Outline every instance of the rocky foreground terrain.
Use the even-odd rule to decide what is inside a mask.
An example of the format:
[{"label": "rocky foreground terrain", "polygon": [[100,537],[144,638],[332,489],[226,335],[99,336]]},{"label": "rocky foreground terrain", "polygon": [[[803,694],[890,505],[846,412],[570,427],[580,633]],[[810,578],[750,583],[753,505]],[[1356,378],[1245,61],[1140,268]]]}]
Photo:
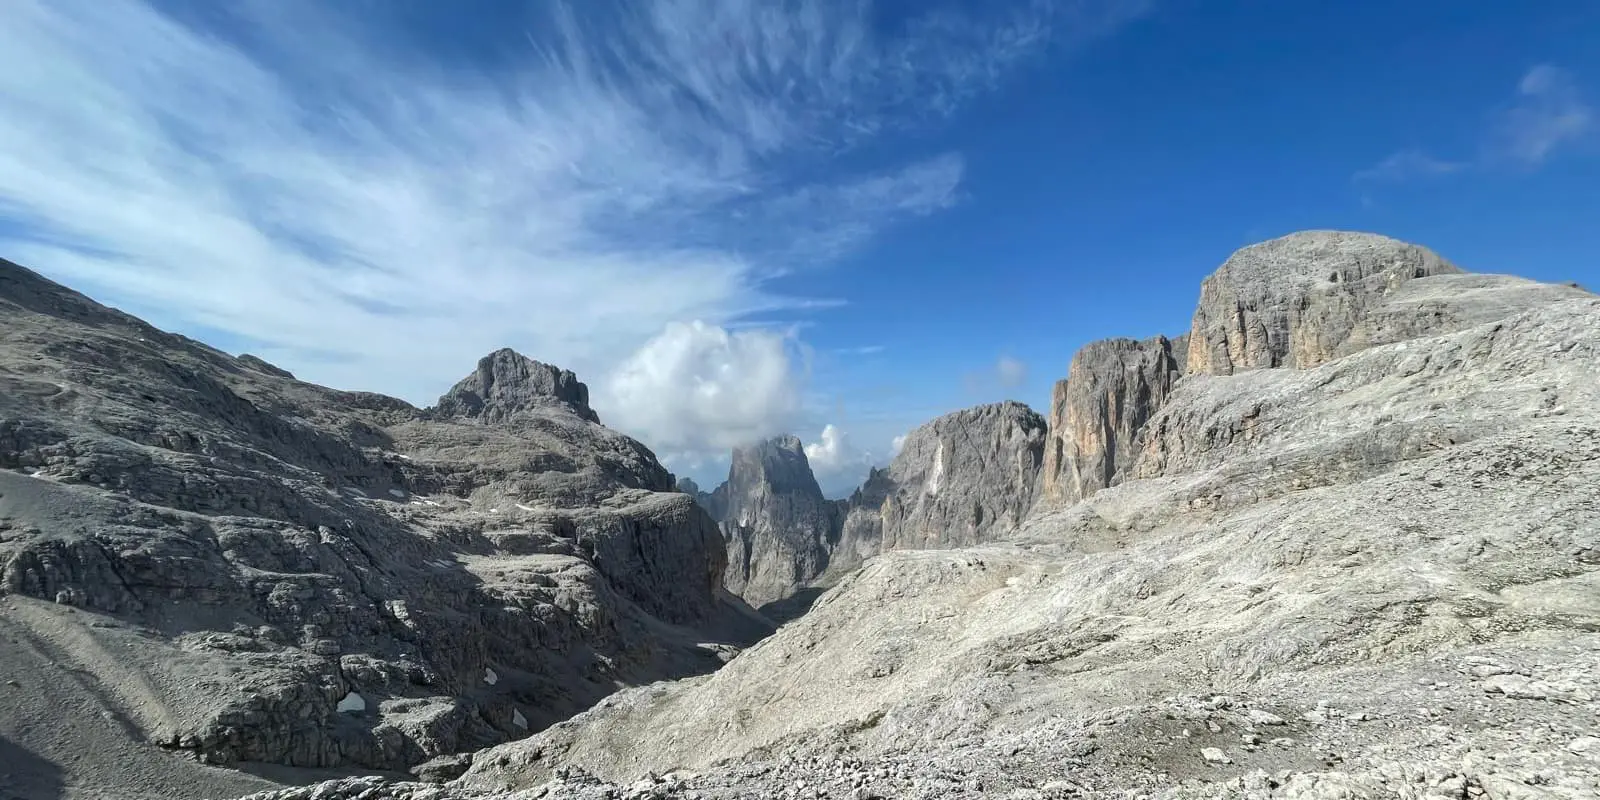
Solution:
[{"label": "rocky foreground terrain", "polygon": [[[372,774],[252,795],[257,800],[316,798],[507,800],[514,798],[1579,798],[1600,796],[1600,299],[1578,288],[1463,271],[1426,249],[1367,234],[1304,232],[1241,250],[1205,281],[1186,336],[1093,343],[1078,354],[1044,418],[1014,404],[971,410],[927,425],[849,500],[833,504],[830,526],[796,532],[780,522],[810,491],[794,463],[787,480],[739,479],[744,529],[807,545],[765,551],[776,595],[830,585],[808,612],[710,672],[705,661],[734,651],[693,635],[745,619],[744,635],[760,634],[746,607],[718,589],[731,540],[725,505],[704,514],[646,457],[584,416],[567,377],[510,380],[511,419],[571,420],[553,440],[487,418],[474,400],[421,409],[302,399],[327,392],[213,353],[230,391],[395,460],[406,483],[350,477],[301,491],[356,524],[394,532],[351,579],[357,587],[398,587],[420,558],[455,558],[484,583],[475,592],[504,592],[536,532],[576,543],[568,568],[593,570],[594,602],[617,626],[574,625],[536,659],[525,640],[475,644],[494,656],[449,673],[461,718],[495,721],[497,690],[466,686],[480,668],[580,686],[598,663],[633,666],[617,692],[542,730],[424,770],[437,784]],[[35,381],[9,366],[4,426],[28,460],[7,460],[2,503],[32,515],[5,532],[6,620],[56,685],[103,703],[118,729],[158,732],[156,710],[184,723],[171,675],[229,674],[254,686],[291,685],[280,662],[324,678],[319,731],[360,720],[352,741],[416,741],[407,702],[442,703],[429,684],[357,683],[343,659],[387,646],[341,628],[332,653],[327,626],[281,642],[221,621],[272,610],[229,586],[290,581],[295,571],[259,565],[215,533],[235,517],[133,494],[142,461],[116,448],[135,447],[154,463],[191,454],[118,419],[119,400],[56,355]],[[182,487],[298,464],[305,475],[334,475],[341,455],[309,455],[232,422],[229,437],[279,462],[208,453],[173,470]],[[629,520],[670,507],[684,515],[669,544],[619,520],[613,542],[657,541],[675,560],[647,565],[598,546],[590,514]],[[510,529],[497,514],[533,495],[565,499],[549,528]],[[504,619],[511,637],[544,605],[489,609],[439,587],[449,613]],[[173,563],[196,567],[173,581],[145,578],[142,542],[168,542]],[[240,519],[284,521],[252,541],[296,541],[286,510],[257,503]],[[487,398],[501,382],[495,356],[451,395]],[[540,454],[578,429],[615,446],[587,443],[555,469]],[[39,733],[15,733],[32,700],[0,718],[0,739],[38,753]],[[425,503],[400,537],[390,486]],[[341,691],[379,700],[377,716],[340,716]],[[129,584],[149,595],[144,606],[108,608]],[[7,341],[8,358],[22,364],[43,339]],[[533,441],[479,450],[466,433]],[[11,487],[77,493],[51,506]],[[677,591],[686,615],[650,599],[656,590]],[[585,495],[594,472],[631,476]],[[189,777],[190,796],[234,787]],[[218,649],[225,632],[264,649]],[[558,661],[571,652],[596,654],[563,674]],[[338,526],[310,543],[339,553]],[[213,679],[205,699],[236,697]],[[9,575],[76,575],[47,584]],[[656,585],[702,565],[679,587]],[[400,642],[424,650],[427,629]],[[88,757],[77,775],[108,767]],[[427,605],[403,594],[408,615]]]}]

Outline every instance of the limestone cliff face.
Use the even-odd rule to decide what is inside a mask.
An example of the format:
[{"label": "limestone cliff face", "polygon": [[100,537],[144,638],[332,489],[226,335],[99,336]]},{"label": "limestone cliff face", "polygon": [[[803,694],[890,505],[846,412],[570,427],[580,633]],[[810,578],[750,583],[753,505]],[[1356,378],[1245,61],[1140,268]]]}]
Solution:
[{"label": "limestone cliff face", "polygon": [[840,533],[830,560],[830,577],[842,574],[858,567],[868,558],[879,553],[882,547],[884,509],[889,498],[897,492],[897,483],[888,467],[872,469],[866,481],[840,504]]},{"label": "limestone cliff face", "polygon": [[1021,403],[1007,402],[963,410],[935,419],[908,434],[901,452],[887,468],[873,469],[865,483],[844,501],[827,501],[819,490],[798,439],[788,435],[734,451],[729,481],[698,500],[720,523],[728,549],[727,588],[758,607],[790,596],[806,586],[828,585],[884,550],[956,547],[993,540],[1018,525],[1032,505],[1038,487],[1047,425],[1042,417]]},{"label": "limestone cliff face", "polygon": [[728,480],[701,502],[719,521],[729,557],[724,586],[756,607],[786,598],[826,570],[838,525],[836,505],[823,497],[798,437],[782,436],[734,450]]},{"label": "limestone cliff face", "polygon": [[[1469,373],[1485,391],[1494,381],[1517,381],[1519,372],[1539,368],[1528,358],[1490,373],[1482,364],[1497,356],[1499,323],[1521,318],[1524,330],[1514,335],[1526,341],[1536,340],[1528,330],[1541,324],[1543,309],[1578,309],[1594,302],[1594,295],[1572,285],[1541,283],[1513,276],[1456,273],[1411,280],[1370,303],[1358,321],[1366,347],[1311,371],[1272,370],[1226,377],[1194,374],[1187,378],[1149,421],[1119,482],[1224,467],[1229,475],[1191,500],[1196,509],[1252,501],[1263,493],[1263,483],[1289,483],[1296,489],[1334,484],[1388,465],[1458,445],[1494,426],[1491,418],[1449,410],[1446,401],[1385,387],[1390,404],[1373,413],[1329,413],[1331,399],[1349,393],[1351,403],[1369,399],[1352,387],[1379,384],[1386,378],[1398,383],[1422,383],[1456,371]],[[1565,415],[1571,402],[1549,385],[1520,384],[1528,413],[1536,417]],[[1442,344],[1443,336],[1474,331],[1473,348]],[[1260,451],[1273,454],[1264,463],[1250,459]],[[1561,343],[1551,348],[1551,358],[1569,346]],[[1358,375],[1347,362],[1367,364]],[[1298,436],[1296,448],[1283,443]],[[1380,355],[1356,356],[1376,349]]]},{"label": "limestone cliff face", "polygon": [[1369,332],[1364,323],[1369,309],[1409,280],[1435,275],[1459,273],[1459,269],[1428,249],[1374,234],[1308,230],[1247,247],[1233,254],[1217,271],[1204,280],[1192,323],[1187,362],[1190,372],[1222,375],[1268,367],[1310,368],[1368,346]]},{"label": "limestone cliff face", "polygon": [[1047,426],[1045,419],[1022,403],[1006,402],[967,409],[942,416],[912,431],[888,470],[897,488],[885,501],[882,513],[882,548],[886,550],[962,546],[988,541],[1018,525],[1033,503],[1042,464]]},{"label": "limestone cliff face", "polygon": [[1007,402],[962,410],[935,419],[912,431],[888,468],[875,470],[844,505],[841,529],[828,573],[829,578],[841,576],[872,556],[888,550],[960,547],[996,539],[1017,526],[1031,507],[1038,487],[1047,427],[1045,419],[1021,403]]},{"label": "limestone cliff face", "polygon": [[1130,463],[1135,452],[1134,443],[1142,427],[1161,406],[1184,371],[1188,335],[1171,340],[1161,336],[1146,340],[1112,339],[1089,343],[1074,356],[1066,379],[1057,382],[1053,390],[1048,439],[1041,482],[1041,495],[1053,501],[1075,502],[1111,485],[1118,473]]}]

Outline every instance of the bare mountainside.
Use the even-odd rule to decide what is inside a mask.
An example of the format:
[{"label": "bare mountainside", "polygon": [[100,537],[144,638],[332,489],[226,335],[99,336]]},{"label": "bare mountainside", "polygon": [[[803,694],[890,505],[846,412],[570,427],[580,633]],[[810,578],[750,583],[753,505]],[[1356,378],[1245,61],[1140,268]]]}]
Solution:
[{"label": "bare mountainside", "polygon": [[700,493],[692,483],[684,486],[718,521],[728,546],[727,588],[780,620],[802,611],[815,595],[862,565],[862,561],[883,550],[951,548],[991,541],[1017,528],[1033,502],[1039,480],[1046,420],[1019,402],[1005,402],[956,411],[925,423],[906,435],[901,451],[886,468],[872,470],[866,482],[844,501],[824,500],[798,439],[787,435],[732,452],[729,479],[710,493]]},{"label": "bare mountainside", "polygon": [[[1026,414],[975,410],[970,420],[1016,419],[978,436],[951,427],[867,482],[853,502],[872,544],[805,615],[714,671],[623,690],[532,736],[485,749],[454,763],[466,773],[441,785],[367,776],[253,795],[258,800],[518,800],[522,798],[1262,798],[1582,798],[1600,795],[1600,297],[1575,288],[1461,271],[1427,249],[1364,233],[1306,232],[1241,250],[1206,280],[1188,337],[1090,344],[1055,393],[1046,432]],[[489,445],[490,458],[465,445],[447,460],[498,477],[466,493],[462,511],[427,511],[407,535],[433,542],[446,522],[480,521],[495,550],[468,563],[514,565],[535,530],[500,530],[505,500],[546,493],[595,503],[563,510],[561,519],[627,512],[652,501],[683,508],[688,495],[661,496],[669,477],[641,460],[619,487],[584,494],[586,467],[501,472],[527,455]],[[657,655],[707,652],[692,636],[744,608],[718,593],[724,540],[697,511],[693,554],[645,574],[664,577],[708,565],[707,582],[629,582],[604,571],[618,553],[568,556],[615,595],[616,620],[641,620]],[[43,642],[71,641],[51,624],[98,641],[137,636],[165,660],[142,685],[160,693],[185,658],[254,659],[255,653],[190,645],[192,631],[70,609],[83,601],[12,589],[7,614]],[[427,412],[400,408],[377,423],[348,411],[315,420],[359,420],[399,442],[461,442],[441,424],[489,435],[476,401],[465,397]],[[498,385],[538,385],[513,417],[589,421],[567,410],[582,399],[560,373],[506,383],[493,361],[457,390],[487,399]],[[970,451],[984,478],[949,496],[946,436],[984,443]],[[343,677],[344,649],[364,640],[340,639],[341,653],[317,655],[315,642],[284,643],[262,659],[316,658]],[[9,481],[116,499],[122,491],[21,475],[37,466],[16,461]],[[658,589],[704,600],[689,618],[672,619],[649,599]],[[546,645],[542,658],[616,653],[579,638]],[[365,688],[358,695],[382,698],[379,731],[407,720],[404,702]],[[909,536],[870,533],[895,507],[913,509]],[[37,753],[41,723],[25,715],[4,734]],[[72,539],[74,527],[55,522],[5,542]],[[343,515],[376,504],[319,487]],[[441,444],[394,446],[375,447],[426,462]],[[334,706],[344,685],[325,689],[319,719],[345,721]],[[50,782],[52,762],[26,762],[30,780]],[[994,525],[962,528],[971,500]],[[398,571],[428,553],[404,552],[383,567]],[[96,708],[99,684],[86,681],[83,708]],[[634,464],[623,442],[604,459]],[[325,393],[273,373],[274,385]],[[112,716],[148,706],[119,699]],[[357,485],[380,499],[388,484]],[[36,418],[78,419],[55,409]]]},{"label": "bare mountainside", "polygon": [[506,350],[491,354],[432,408],[420,410],[393,398],[310,386],[252,356],[236,359],[93,302],[13,264],[0,262],[0,658],[0,670],[26,678],[0,688],[0,745],[40,796],[176,797],[242,791],[271,784],[194,763],[406,770],[432,759],[517,738],[571,714],[625,685],[705,672],[770,627],[721,586],[725,558],[716,527],[641,444],[601,426],[577,377]]},{"label": "bare mountainside", "polygon": [[[1167,390],[1146,395],[1135,424],[1111,416],[1151,361],[1092,357],[1129,380],[1077,373],[1100,391],[1057,391],[1058,403],[1087,402],[1087,410],[1052,409],[1052,419],[1104,417],[1097,442],[1076,441],[1077,476],[1100,476],[1042,499],[1006,539],[956,550],[886,551],[825,593],[812,610],[713,674],[624,691],[536,736],[475,754],[470,771],[447,787],[359,782],[323,786],[329,797],[702,797],[1584,798],[1600,792],[1600,308],[1600,299],[1574,288],[1442,268],[1436,255],[1380,236],[1311,231],[1241,252],[1208,284],[1187,351],[1204,338],[1209,356],[1187,359]],[[1220,334],[1210,330],[1220,308],[1235,310]]]}]

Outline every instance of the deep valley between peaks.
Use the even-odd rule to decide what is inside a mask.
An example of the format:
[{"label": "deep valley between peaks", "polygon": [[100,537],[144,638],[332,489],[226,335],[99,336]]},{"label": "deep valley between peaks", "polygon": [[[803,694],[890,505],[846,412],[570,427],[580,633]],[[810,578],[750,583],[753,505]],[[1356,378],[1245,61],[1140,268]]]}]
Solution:
[{"label": "deep valley between peaks", "polygon": [[1042,414],[1014,401],[956,411],[910,431],[899,454],[843,501],[824,498],[798,439],[783,435],[733,450],[727,482],[708,491],[674,478],[645,445],[603,425],[577,375],[506,349],[489,354],[431,407],[303,383],[281,368],[162,331],[8,262],[0,262],[0,629],[0,796],[68,798],[703,798],[1575,798],[1600,796],[1600,301],[1579,288],[1461,269],[1426,248],[1371,234],[1311,230],[1242,248],[1204,279],[1186,332],[1090,343],[1075,355]]}]

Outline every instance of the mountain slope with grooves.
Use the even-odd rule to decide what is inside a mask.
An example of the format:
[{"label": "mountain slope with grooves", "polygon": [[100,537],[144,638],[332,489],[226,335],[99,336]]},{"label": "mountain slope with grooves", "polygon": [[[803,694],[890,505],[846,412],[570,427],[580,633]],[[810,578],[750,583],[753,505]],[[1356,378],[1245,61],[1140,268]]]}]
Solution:
[{"label": "mountain slope with grooves", "polygon": [[[155,746],[211,763],[264,762],[303,768],[360,767],[401,771],[438,756],[517,738],[580,710],[622,686],[708,671],[771,627],[721,587],[725,558],[715,524],[688,498],[671,491],[671,477],[643,445],[599,425],[575,376],[502,349],[428,410],[391,398],[306,384],[256,358],[238,359],[98,304],[7,261],[0,264],[0,623],[52,656],[63,680],[88,680],[125,725],[100,730],[109,751]],[[6,705],[0,726],[11,743],[63,763],[76,757],[6,721],[23,706]],[[120,767],[94,779],[121,786]],[[65,781],[95,777],[68,770]]]}]

